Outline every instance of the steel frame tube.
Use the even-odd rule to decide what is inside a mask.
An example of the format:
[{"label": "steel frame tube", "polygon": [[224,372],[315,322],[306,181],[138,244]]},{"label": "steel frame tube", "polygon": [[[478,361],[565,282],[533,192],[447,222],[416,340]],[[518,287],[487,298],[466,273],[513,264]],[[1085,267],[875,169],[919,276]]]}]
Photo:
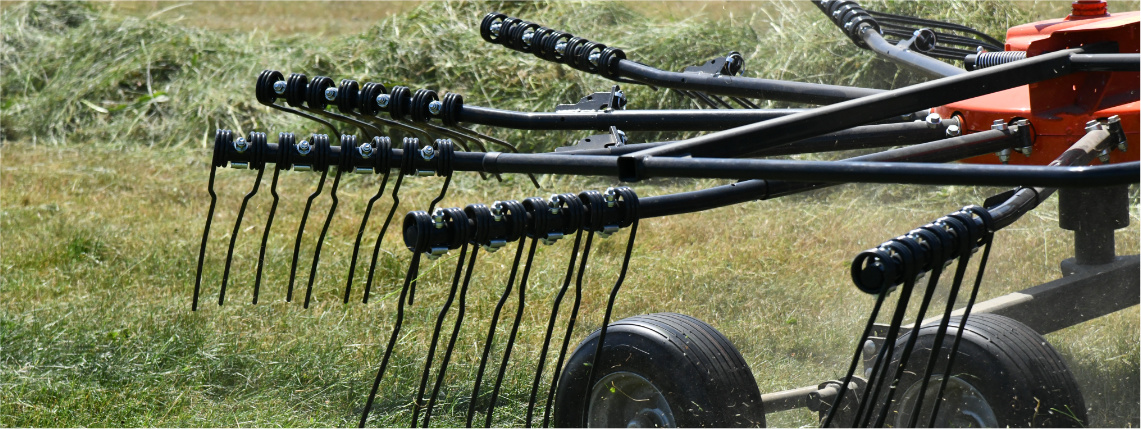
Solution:
[{"label": "steel frame tube", "polygon": [[945,63],[941,61],[910,50],[901,48],[890,43],[872,26],[866,23],[861,25],[857,32],[868,47],[881,57],[931,77],[942,78],[967,73],[964,69]]},{"label": "steel frame tube", "polygon": [[1129,72],[1136,72],[1141,71],[1141,54],[1131,53],[1133,54],[1075,54],[1070,57],[1071,61],[1076,69],[1082,71],[1106,71]]},{"label": "steel frame tube", "polygon": [[648,85],[686,91],[699,91],[712,94],[814,104],[831,104],[864,97],[884,92],[885,90],[765,79],[701,73],[686,73],[665,71],[629,60],[618,60],[617,65],[618,75]]},{"label": "steel frame tube", "polygon": [[599,130],[614,126],[625,131],[718,131],[750,124],[802,112],[808,109],[723,109],[713,110],[701,109],[679,110],[640,110],[521,112],[474,106],[463,106],[456,117],[458,121],[498,127],[527,130]]},{"label": "steel frame tube", "polygon": [[637,178],[632,172],[638,158],[659,156],[732,157],[741,153],[773,147],[812,136],[841,130],[882,119],[953,102],[1066,75],[1074,71],[1069,59],[1071,54],[1082,49],[1072,49],[1045,54],[1024,60],[927,82],[866,97],[821,107],[805,112],[750,125],[705,135],[625,156],[620,162],[624,170],[623,177]]}]

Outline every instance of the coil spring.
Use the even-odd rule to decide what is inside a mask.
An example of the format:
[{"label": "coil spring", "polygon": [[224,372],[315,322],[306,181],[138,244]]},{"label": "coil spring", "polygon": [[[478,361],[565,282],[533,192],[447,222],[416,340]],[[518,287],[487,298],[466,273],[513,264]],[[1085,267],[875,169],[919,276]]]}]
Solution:
[{"label": "coil spring", "polygon": [[446,93],[442,101],[441,118],[443,124],[450,127],[458,125],[458,116],[463,107],[463,99],[462,95],[454,93]]},{"label": "coil spring", "polygon": [[284,80],[283,74],[275,70],[263,70],[259,75],[255,90],[256,98],[259,103],[266,105],[273,104],[277,99],[277,94],[273,87],[276,82]]},{"label": "coil spring", "polygon": [[493,24],[497,22],[501,22],[508,16],[504,14],[496,12],[490,12],[482,19],[480,27],[480,34],[483,39],[488,42],[498,44],[502,35],[501,29],[498,34],[493,33],[491,29]]},{"label": "coil spring", "polygon": [[370,82],[363,85],[358,95],[357,106],[360,112],[367,116],[374,116],[381,111],[377,103],[377,97],[388,92],[382,84]]},{"label": "coil spring", "polygon": [[1024,51],[1003,51],[999,52],[986,52],[979,54],[975,57],[975,68],[978,69],[1000,65],[1025,59],[1028,54]]},{"label": "coil spring", "polygon": [[435,91],[424,89],[417,89],[411,98],[410,107],[410,116],[413,122],[428,122],[432,117],[429,107],[430,103],[435,101],[439,101],[439,97]]},{"label": "coil spring", "polygon": [[287,80],[287,85],[284,94],[287,103],[290,107],[299,108],[303,108],[306,97],[306,92],[308,84],[308,79],[305,74],[296,73],[292,73]]},{"label": "coil spring", "polygon": [[306,101],[309,108],[317,110],[325,110],[329,103],[325,95],[326,90],[334,85],[334,82],[331,78],[323,76],[316,76],[310,81],[306,91]]},{"label": "coil spring", "polygon": [[401,120],[410,113],[412,91],[408,87],[400,86],[395,86],[389,94],[391,98],[387,109],[392,119],[397,120]]},{"label": "coil spring", "polygon": [[360,91],[359,85],[357,81],[348,79],[342,79],[339,86],[335,103],[339,111],[343,113],[351,113],[356,109]]}]

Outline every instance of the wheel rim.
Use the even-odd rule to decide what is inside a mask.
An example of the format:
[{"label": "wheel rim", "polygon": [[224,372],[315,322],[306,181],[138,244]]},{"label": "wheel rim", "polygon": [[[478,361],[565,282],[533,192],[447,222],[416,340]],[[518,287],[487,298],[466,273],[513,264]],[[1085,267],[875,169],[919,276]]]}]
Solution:
[{"label": "wheel rim", "polygon": [[622,371],[609,374],[596,383],[592,389],[587,416],[587,427],[677,427],[676,421],[665,397],[656,386],[644,377],[631,372]]},{"label": "wheel rim", "polygon": [[[934,427],[999,427],[994,411],[982,393],[972,385],[961,378],[952,376],[948,379]],[[896,417],[895,427],[908,427],[920,389],[920,383],[915,383],[906,390],[900,400]],[[922,411],[916,423],[920,426],[926,426],[943,378],[942,374],[931,377],[927,387]]]}]

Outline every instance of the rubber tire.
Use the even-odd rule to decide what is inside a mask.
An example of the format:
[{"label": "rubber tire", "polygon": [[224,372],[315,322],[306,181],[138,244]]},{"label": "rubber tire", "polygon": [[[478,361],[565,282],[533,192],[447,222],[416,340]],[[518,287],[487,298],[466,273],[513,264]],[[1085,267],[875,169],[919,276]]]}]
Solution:
[{"label": "rubber tire", "polygon": [[[741,355],[727,338],[711,326],[693,317],[674,313],[657,313],[623,319],[609,325],[599,369],[592,377],[597,381],[611,373],[625,371],[639,374],[662,392],[674,415],[676,423],[681,427],[765,427],[765,416],[759,390],[751,371]],[[590,386],[587,379],[597,345],[599,332],[595,331],[582,342],[568,360],[558,381],[554,420],[555,427],[582,427],[586,421],[587,404],[583,403]]]},{"label": "rubber tire", "polygon": [[[1043,337],[1022,323],[1008,317],[983,313],[969,316],[951,373],[978,390],[994,412],[999,427],[1077,427],[1088,423],[1085,403],[1074,377],[1061,356]],[[900,399],[909,387],[920,381],[927,364],[939,324],[930,324],[922,327],[895,396],[893,407],[899,406]],[[943,351],[935,367],[937,376],[945,366],[945,360],[957,335],[961,317],[951,318],[947,335],[941,347]],[[898,338],[891,368],[896,366],[909,335],[905,334]],[[893,411],[885,425],[892,426]],[[926,426],[927,422],[921,417],[920,426]]]}]

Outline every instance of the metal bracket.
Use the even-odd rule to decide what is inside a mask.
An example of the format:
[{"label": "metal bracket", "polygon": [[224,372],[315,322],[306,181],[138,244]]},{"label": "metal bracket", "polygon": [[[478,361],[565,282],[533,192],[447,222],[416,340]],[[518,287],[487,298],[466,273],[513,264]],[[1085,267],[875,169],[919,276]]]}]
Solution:
[{"label": "metal bracket", "polygon": [[603,134],[591,135],[585,138],[581,139],[574,145],[555,148],[555,152],[567,152],[583,150],[603,149],[625,145],[627,141],[626,134],[622,131],[611,125],[607,134]]},{"label": "metal bracket", "polygon": [[725,56],[712,59],[698,66],[688,66],[682,71],[685,73],[700,73],[718,75],[736,76],[740,71],[743,66],[744,60],[740,53],[734,51]]},{"label": "metal bracket", "polygon": [[577,104],[561,104],[556,106],[555,112],[568,111],[595,111],[624,110],[627,103],[626,97],[618,85],[614,85],[609,92],[597,92],[582,98]]}]

